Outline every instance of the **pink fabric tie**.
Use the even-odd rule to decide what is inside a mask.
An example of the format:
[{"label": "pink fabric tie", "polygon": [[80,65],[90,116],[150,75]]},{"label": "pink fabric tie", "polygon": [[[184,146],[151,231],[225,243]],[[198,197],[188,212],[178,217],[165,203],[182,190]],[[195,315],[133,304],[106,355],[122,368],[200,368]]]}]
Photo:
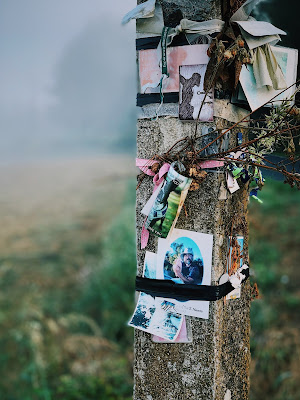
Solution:
[{"label": "pink fabric tie", "polygon": [[[150,176],[153,176],[153,180],[154,186],[153,192],[155,192],[163,180],[165,179],[164,176],[169,170],[170,166],[170,164],[166,163],[162,166],[157,174],[156,174],[152,171],[150,167],[155,164],[159,162],[155,160],[140,159],[136,159],[136,166],[140,168],[144,173]],[[143,224],[141,235],[141,249],[144,249],[147,245],[149,238],[149,232],[145,227],[145,223],[148,217],[147,216]]]}]

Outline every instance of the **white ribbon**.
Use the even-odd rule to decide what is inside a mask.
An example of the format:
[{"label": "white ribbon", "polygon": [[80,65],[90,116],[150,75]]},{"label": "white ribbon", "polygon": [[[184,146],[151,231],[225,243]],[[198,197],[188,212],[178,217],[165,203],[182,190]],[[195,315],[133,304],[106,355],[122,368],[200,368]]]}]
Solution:
[{"label": "white ribbon", "polygon": [[155,6],[156,0],[147,0],[147,1],[141,4],[137,5],[134,9],[130,11],[124,16],[122,20],[122,24],[126,24],[127,23],[132,19],[146,18],[150,18],[154,16],[155,10]]}]

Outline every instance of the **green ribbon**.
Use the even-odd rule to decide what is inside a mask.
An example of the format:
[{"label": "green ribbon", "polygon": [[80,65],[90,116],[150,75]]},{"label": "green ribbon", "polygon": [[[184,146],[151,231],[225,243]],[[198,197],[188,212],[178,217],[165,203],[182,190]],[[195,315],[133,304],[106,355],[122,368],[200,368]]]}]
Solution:
[{"label": "green ribbon", "polygon": [[167,65],[167,41],[170,28],[164,26],[162,32],[161,43],[162,61],[161,67],[162,73],[162,75],[166,75],[168,77],[169,75]]}]

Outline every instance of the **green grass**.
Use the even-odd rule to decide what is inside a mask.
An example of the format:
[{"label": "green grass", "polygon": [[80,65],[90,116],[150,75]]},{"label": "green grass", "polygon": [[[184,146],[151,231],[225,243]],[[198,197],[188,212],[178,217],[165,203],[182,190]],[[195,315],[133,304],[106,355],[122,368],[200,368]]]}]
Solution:
[{"label": "green grass", "polygon": [[256,400],[297,400],[300,396],[300,391],[297,384],[299,377],[298,359],[300,350],[300,342],[298,335],[300,326],[299,313],[300,298],[299,293],[299,251],[300,233],[299,229],[300,217],[299,209],[300,199],[300,192],[280,182],[268,181],[262,191],[260,197],[263,201],[263,205],[252,201],[249,207],[250,223],[250,260],[260,292],[261,298],[252,302],[251,313],[251,324],[252,328],[251,345],[252,366],[251,371],[251,399]]}]

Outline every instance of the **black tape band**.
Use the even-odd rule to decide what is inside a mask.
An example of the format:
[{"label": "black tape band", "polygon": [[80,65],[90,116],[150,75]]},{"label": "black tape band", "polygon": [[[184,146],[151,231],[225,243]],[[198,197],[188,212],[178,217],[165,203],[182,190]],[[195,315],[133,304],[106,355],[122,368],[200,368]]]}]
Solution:
[{"label": "black tape band", "polygon": [[[156,36],[154,37],[149,37],[136,39],[136,50],[141,50],[156,49],[158,46],[161,39],[161,36]],[[183,33],[179,33],[181,34],[175,36],[170,46],[167,47],[173,47],[180,46],[189,45],[189,43]]]},{"label": "black tape band", "polygon": [[[140,291],[155,297],[163,297],[175,299],[181,301],[196,300],[215,301],[221,299],[231,292],[234,288],[229,281],[223,284],[215,286],[198,285],[190,284],[180,284],[176,283],[171,280],[156,279],[152,279],[140,277],[136,277],[136,291]],[[246,276],[242,283],[246,281],[249,276],[249,269],[239,272]]]},{"label": "black tape band", "polygon": [[[141,107],[148,104],[159,103],[161,102],[160,93],[142,94],[138,93],[137,96],[137,106]],[[179,101],[179,93],[177,92],[170,92],[168,93],[164,93],[164,98],[163,102],[166,103],[178,103]]]}]

